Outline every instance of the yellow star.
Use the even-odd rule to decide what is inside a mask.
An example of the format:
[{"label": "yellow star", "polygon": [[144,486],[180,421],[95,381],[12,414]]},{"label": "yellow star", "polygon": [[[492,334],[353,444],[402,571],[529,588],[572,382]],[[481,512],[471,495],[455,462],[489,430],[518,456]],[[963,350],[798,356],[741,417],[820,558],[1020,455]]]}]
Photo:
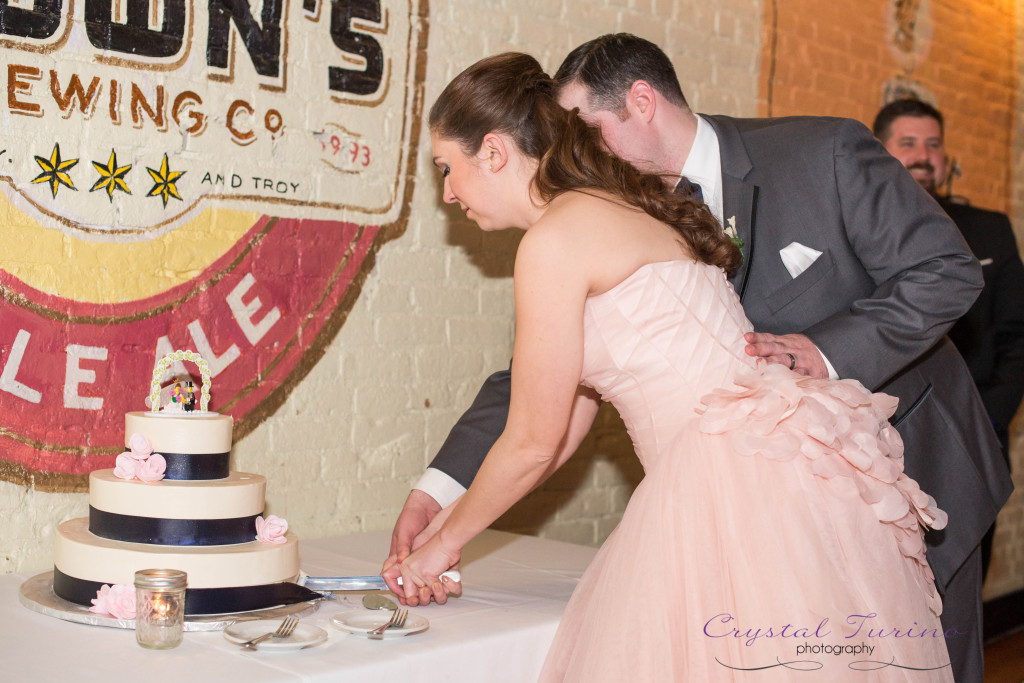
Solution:
[{"label": "yellow star", "polygon": [[176,187],[176,181],[186,172],[173,172],[169,170],[168,159],[166,152],[159,171],[146,167],[148,171],[155,183],[153,187],[146,196],[152,196],[157,195],[161,196],[165,209],[170,195],[181,201],[183,201]]},{"label": "yellow star", "polygon": [[60,154],[59,143],[56,143],[49,159],[38,156],[34,157],[43,172],[30,182],[34,184],[46,182],[50,184],[52,195],[56,197],[60,185],[64,185],[73,190],[77,190],[67,172],[78,163],[78,159],[62,161]]},{"label": "yellow star", "polygon": [[99,173],[100,177],[91,188],[90,192],[102,189],[106,191],[111,202],[115,190],[120,190],[130,195],[131,191],[126,184],[124,178],[133,165],[118,167],[117,163],[116,154],[113,149],[106,165],[93,161],[92,163]]}]

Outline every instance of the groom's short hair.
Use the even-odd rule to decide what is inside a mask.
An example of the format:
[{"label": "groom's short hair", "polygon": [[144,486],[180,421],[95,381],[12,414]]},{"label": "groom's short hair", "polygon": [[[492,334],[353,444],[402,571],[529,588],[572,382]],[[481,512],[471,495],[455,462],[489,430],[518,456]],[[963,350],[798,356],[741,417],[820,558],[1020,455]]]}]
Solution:
[{"label": "groom's short hair", "polygon": [[553,77],[559,90],[576,81],[588,89],[591,105],[597,109],[620,113],[625,107],[625,98],[635,81],[643,79],[669,101],[678,106],[688,107],[672,63],[665,53],[652,42],[628,33],[605,34],[582,44],[569,53]]}]

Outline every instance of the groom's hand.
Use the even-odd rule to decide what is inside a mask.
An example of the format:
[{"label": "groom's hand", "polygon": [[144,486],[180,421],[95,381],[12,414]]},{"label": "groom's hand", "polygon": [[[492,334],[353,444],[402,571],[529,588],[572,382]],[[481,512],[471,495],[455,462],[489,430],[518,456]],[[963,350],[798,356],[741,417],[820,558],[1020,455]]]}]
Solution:
[{"label": "groom's hand", "polygon": [[[423,543],[424,539],[416,539],[427,527],[441,509],[440,504],[432,497],[419,489],[412,489],[393,529],[389,556],[386,560],[381,571],[382,575],[395,565],[405,560],[414,549],[414,542]],[[398,595],[403,595],[404,591],[395,580],[397,576],[390,579],[385,575],[385,580],[391,590]]]},{"label": "groom's hand", "polygon": [[747,333],[744,337],[747,343],[745,351],[748,355],[762,358],[768,362],[781,364],[792,369],[799,374],[820,379],[827,379],[829,374],[820,351],[808,337],[799,334],[779,335],[764,333]]}]

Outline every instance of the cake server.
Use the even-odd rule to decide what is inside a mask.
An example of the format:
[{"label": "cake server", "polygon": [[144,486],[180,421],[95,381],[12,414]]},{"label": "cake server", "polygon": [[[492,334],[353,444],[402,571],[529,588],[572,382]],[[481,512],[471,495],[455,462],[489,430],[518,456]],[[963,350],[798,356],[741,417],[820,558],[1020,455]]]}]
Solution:
[{"label": "cake server", "polygon": [[[352,591],[375,590],[388,590],[386,583],[380,575],[362,576],[314,577],[305,576],[300,578],[298,584],[315,591]],[[461,582],[461,573],[452,569],[443,573],[439,577],[447,577],[453,581]],[[398,584],[402,585],[402,578],[398,576]]]}]

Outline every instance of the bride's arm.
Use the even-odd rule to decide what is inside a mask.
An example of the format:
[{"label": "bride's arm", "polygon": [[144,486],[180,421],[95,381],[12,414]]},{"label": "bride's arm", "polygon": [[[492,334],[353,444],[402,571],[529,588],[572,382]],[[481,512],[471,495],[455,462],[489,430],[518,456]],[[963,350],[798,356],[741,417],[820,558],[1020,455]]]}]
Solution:
[{"label": "bride's arm", "polygon": [[515,268],[516,330],[512,369],[512,390],[509,415],[505,430],[491,449],[473,483],[437,534],[400,564],[390,570],[401,571],[406,598],[415,605],[417,584],[431,586],[439,574],[457,562],[463,546],[536,486],[569,457],[592,423],[599,402],[590,392],[578,392],[583,358],[583,311],[590,285],[586,260],[567,243],[564,232],[536,225],[527,232],[519,247]]},{"label": "bride's arm", "polygon": [[[577,391],[570,417],[570,423],[563,440],[551,463],[534,488],[539,487],[572,456],[589,431],[600,406],[600,398],[593,390],[580,386]],[[459,504],[463,496],[461,496],[439,512],[422,532],[416,536],[412,544],[414,550],[418,548],[438,532],[447,519]]]},{"label": "bride's arm", "polygon": [[[600,398],[594,391],[580,386],[577,393],[565,437],[550,465],[535,486],[534,489],[545,481],[572,456],[589,431],[600,406]],[[446,579],[444,583],[433,581],[425,586],[417,596],[419,602],[426,604],[433,598],[439,605],[445,604],[450,595],[461,595],[462,588],[460,584],[454,584]],[[411,546],[414,551],[429,541],[441,528],[463,499],[464,495],[437,513],[428,526],[414,538]],[[389,565],[382,573],[385,577],[398,576],[401,568],[388,572],[395,565]],[[400,595],[402,603],[416,606],[417,602]],[[458,569],[458,564],[449,565],[449,569]],[[397,591],[396,585],[391,587]]]}]

